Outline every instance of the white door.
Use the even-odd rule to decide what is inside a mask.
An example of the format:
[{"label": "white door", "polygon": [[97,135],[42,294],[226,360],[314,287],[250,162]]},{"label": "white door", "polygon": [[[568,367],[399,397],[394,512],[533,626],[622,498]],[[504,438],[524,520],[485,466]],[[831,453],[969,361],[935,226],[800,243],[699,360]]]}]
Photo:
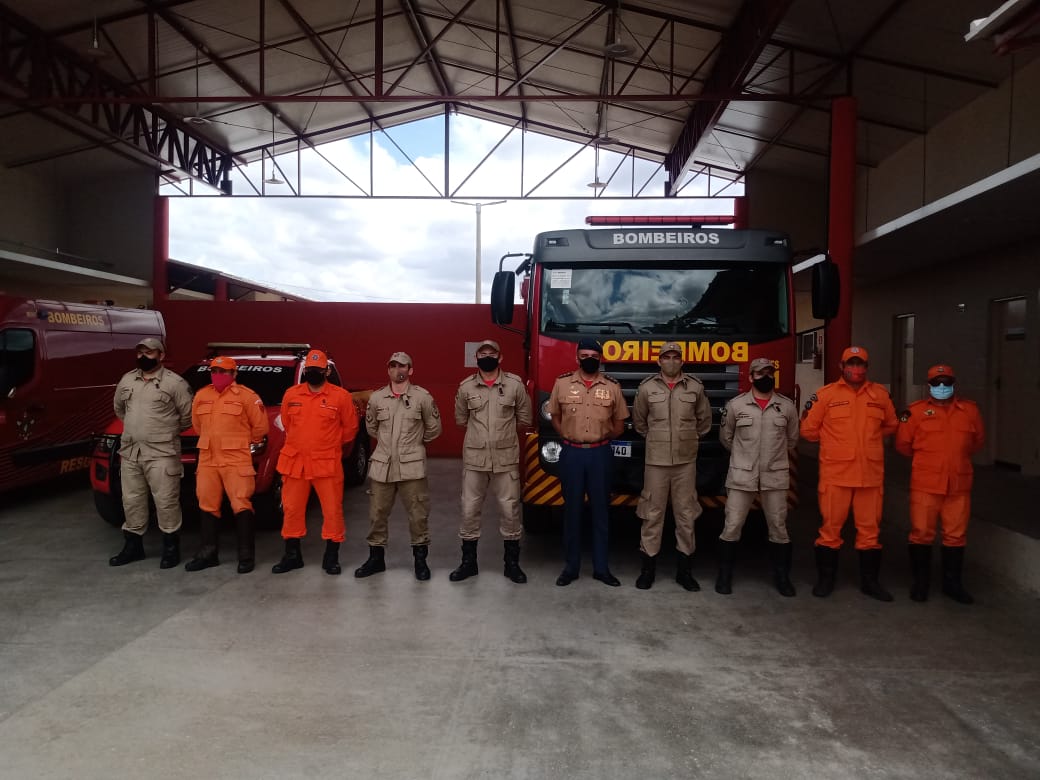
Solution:
[{"label": "white door", "polygon": [[893,341],[892,356],[893,362],[891,391],[893,402],[898,410],[905,409],[911,401],[919,399],[920,395],[916,390],[916,384],[914,374],[914,335],[915,317],[912,313],[895,316],[893,324]]}]

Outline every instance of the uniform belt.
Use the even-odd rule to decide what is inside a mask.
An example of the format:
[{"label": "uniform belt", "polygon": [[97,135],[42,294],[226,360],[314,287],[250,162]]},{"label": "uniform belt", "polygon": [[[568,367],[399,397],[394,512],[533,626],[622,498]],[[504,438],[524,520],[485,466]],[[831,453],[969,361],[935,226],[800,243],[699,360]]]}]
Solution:
[{"label": "uniform belt", "polygon": [[568,446],[584,449],[596,448],[610,444],[610,439],[590,443],[580,442],[576,442],[564,439],[563,443]]}]

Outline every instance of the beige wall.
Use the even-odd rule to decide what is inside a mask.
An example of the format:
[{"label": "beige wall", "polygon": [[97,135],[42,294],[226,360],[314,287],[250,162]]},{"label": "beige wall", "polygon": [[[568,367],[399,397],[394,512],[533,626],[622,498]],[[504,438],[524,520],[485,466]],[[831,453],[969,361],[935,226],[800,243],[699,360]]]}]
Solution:
[{"label": "beige wall", "polygon": [[826,182],[787,178],[768,171],[753,170],[748,174],[746,185],[749,219],[749,227],[782,230],[790,234],[793,251],[798,251],[826,246],[827,191]]}]

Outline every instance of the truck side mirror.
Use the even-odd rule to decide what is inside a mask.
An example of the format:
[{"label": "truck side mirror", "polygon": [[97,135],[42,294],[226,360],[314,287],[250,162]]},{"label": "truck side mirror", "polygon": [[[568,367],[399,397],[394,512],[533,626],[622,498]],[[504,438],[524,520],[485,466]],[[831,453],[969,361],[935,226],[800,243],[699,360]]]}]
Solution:
[{"label": "truck side mirror", "polygon": [[813,317],[822,320],[831,319],[837,315],[839,308],[839,271],[837,265],[828,259],[812,266],[812,291],[811,296]]},{"label": "truck side mirror", "polygon": [[497,325],[507,325],[512,323],[514,309],[515,287],[515,274],[510,271],[500,271],[494,274],[490,301],[492,322]]}]

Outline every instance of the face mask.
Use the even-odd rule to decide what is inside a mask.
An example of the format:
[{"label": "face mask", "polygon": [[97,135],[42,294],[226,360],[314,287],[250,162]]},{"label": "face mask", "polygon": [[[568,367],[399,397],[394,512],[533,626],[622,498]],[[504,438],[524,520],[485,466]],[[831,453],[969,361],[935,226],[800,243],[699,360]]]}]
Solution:
[{"label": "face mask", "polygon": [[318,386],[324,384],[325,380],[324,370],[311,368],[305,370],[303,373],[303,377],[304,381],[311,385]]},{"label": "face mask", "polygon": [[390,375],[392,382],[399,384],[407,381],[408,377],[407,368],[401,368],[399,369],[391,369],[391,373]]},{"label": "face mask", "polygon": [[477,365],[480,370],[486,372],[491,372],[498,368],[499,362],[499,358],[492,356],[484,356],[477,359]]},{"label": "face mask", "polygon": [[660,363],[662,373],[667,377],[672,378],[677,377],[681,374],[682,368],[682,363],[678,361],[665,361]]},{"label": "face mask", "polygon": [[587,374],[594,374],[598,372],[600,365],[600,359],[593,357],[588,357],[580,360],[579,363],[581,370]]},{"label": "face mask", "polygon": [[221,393],[229,387],[234,380],[234,376],[230,374],[211,374],[211,381],[214,387]]},{"label": "face mask", "polygon": [[941,385],[929,387],[930,394],[933,399],[940,400],[947,400],[954,396],[954,385]]},{"label": "face mask", "polygon": [[858,385],[866,381],[867,374],[867,368],[864,366],[859,366],[855,367],[851,366],[846,366],[843,370],[843,378],[850,384]]},{"label": "face mask", "polygon": [[136,358],[136,364],[143,372],[150,372],[158,366],[159,361],[156,359],[141,355]]},{"label": "face mask", "polygon": [[773,376],[765,375],[752,380],[752,386],[760,392],[765,393],[771,392],[775,385],[775,380]]}]

